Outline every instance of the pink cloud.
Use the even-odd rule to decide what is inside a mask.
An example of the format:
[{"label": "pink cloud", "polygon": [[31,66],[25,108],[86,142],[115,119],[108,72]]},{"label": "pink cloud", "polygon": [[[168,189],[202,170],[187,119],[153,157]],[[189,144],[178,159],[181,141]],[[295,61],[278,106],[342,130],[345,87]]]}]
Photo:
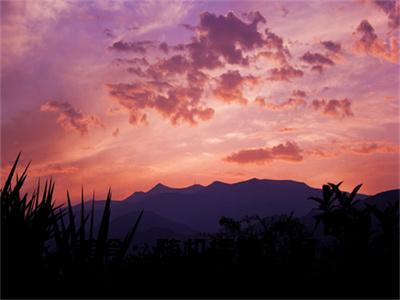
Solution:
[{"label": "pink cloud", "polygon": [[393,63],[397,63],[399,58],[398,56],[399,50],[398,42],[396,38],[391,38],[390,43],[385,43],[379,38],[375,32],[375,30],[372,26],[367,20],[363,20],[359,25],[355,33],[354,34],[357,39],[355,44],[355,48],[356,52],[366,54],[389,61]]},{"label": "pink cloud", "polygon": [[90,125],[94,125],[102,127],[104,126],[100,119],[95,115],[85,115],[78,111],[67,102],[48,101],[40,106],[40,111],[45,112],[52,112],[58,114],[57,123],[61,125],[67,132],[73,130],[78,132],[82,135],[86,135],[88,133],[88,129]]},{"label": "pink cloud", "polygon": [[354,146],[350,147],[351,151],[362,154],[379,153],[398,153],[399,151],[399,146],[395,146],[390,144],[374,143],[363,143],[357,146]]},{"label": "pink cloud", "polygon": [[284,144],[280,144],[276,146],[269,148],[269,147],[253,149],[247,149],[236,152],[226,157],[224,160],[229,162],[233,162],[241,164],[252,163],[261,164],[275,160],[283,160],[297,162],[304,160],[301,154],[302,151],[297,144],[293,142],[288,141]]},{"label": "pink cloud", "polygon": [[201,90],[179,87],[175,87],[165,82],[149,81],[144,83],[122,84],[108,84],[109,92],[112,97],[118,101],[118,103],[128,110],[130,114],[129,122],[134,125],[147,122],[147,115],[143,112],[147,109],[152,109],[156,111],[164,117],[170,120],[172,124],[177,124],[181,121],[194,125],[200,120],[204,121],[209,119],[214,115],[214,110],[206,106],[200,102]]},{"label": "pink cloud", "polygon": [[388,17],[388,23],[389,27],[395,29],[399,27],[400,25],[400,6],[398,1],[394,0],[374,0],[373,3],[383,11]]},{"label": "pink cloud", "polygon": [[307,94],[305,91],[301,90],[293,90],[292,92],[292,96],[297,97],[304,98],[308,95]]},{"label": "pink cloud", "polygon": [[246,104],[248,101],[244,96],[242,91],[245,85],[253,85],[257,84],[257,78],[251,75],[247,76],[243,76],[237,71],[229,71],[221,75],[218,80],[218,86],[213,92],[217,99],[222,101],[228,103],[236,102],[242,104]]},{"label": "pink cloud", "polygon": [[271,110],[276,111],[292,109],[297,107],[304,106],[305,106],[306,103],[304,99],[300,98],[290,98],[280,103],[266,103],[264,99],[260,98],[256,98],[256,103],[263,107],[265,107]]},{"label": "pink cloud", "polygon": [[351,109],[351,102],[346,98],[341,100],[332,99],[327,101],[328,100],[322,99],[317,99],[313,100],[312,105],[314,109],[315,110],[322,111],[323,114],[333,117],[337,117],[342,118],[347,117],[351,117],[354,115]]}]

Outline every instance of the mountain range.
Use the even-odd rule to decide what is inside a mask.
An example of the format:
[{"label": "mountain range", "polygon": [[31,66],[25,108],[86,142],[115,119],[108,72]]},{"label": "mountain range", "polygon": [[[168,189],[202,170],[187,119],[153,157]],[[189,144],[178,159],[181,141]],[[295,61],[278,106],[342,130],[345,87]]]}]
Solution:
[{"label": "mountain range", "polygon": [[[254,178],[246,181],[230,184],[216,181],[207,186],[195,185],[184,188],[172,188],[159,183],[147,192],[136,192],[121,201],[112,201],[111,210],[110,236],[119,238],[128,232],[138,216],[140,211],[145,210],[135,238],[135,243],[151,242],[159,238],[176,238],[181,239],[202,232],[215,232],[219,229],[218,220],[223,216],[239,219],[247,215],[269,216],[293,213],[296,217],[301,217],[308,223],[313,222],[309,217],[312,209],[316,207],[316,203],[308,197],[320,197],[322,193],[320,189],[313,188],[304,183],[290,180],[272,180]],[[392,190],[372,196],[359,194],[357,199],[383,207],[387,201],[393,201],[399,198],[399,190]],[[99,223],[104,205],[104,201],[95,201],[95,226]],[[86,202],[85,209],[90,210],[90,202]],[[73,208],[78,212],[81,206],[77,205]]]}]

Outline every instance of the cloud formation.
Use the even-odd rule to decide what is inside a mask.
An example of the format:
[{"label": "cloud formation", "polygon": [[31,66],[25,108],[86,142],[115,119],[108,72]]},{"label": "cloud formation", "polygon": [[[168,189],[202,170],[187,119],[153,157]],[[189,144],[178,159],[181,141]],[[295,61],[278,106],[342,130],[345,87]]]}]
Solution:
[{"label": "cloud formation", "polygon": [[303,72],[300,70],[293,67],[289,65],[288,65],[278,68],[274,68],[270,70],[270,76],[266,79],[273,81],[290,81],[293,79],[295,79],[303,76]]},{"label": "cloud formation", "polygon": [[334,99],[328,100],[328,101],[324,99],[317,99],[313,100],[312,105],[314,109],[320,111],[324,114],[328,116],[335,117],[343,118],[346,117],[351,117],[354,115],[351,109],[351,102],[346,98],[344,99],[338,100]]},{"label": "cloud formation", "polygon": [[[175,125],[177,118],[194,124],[199,120],[208,120],[213,115],[213,110],[200,103],[204,89],[207,94],[211,93],[217,100],[227,103],[235,103],[246,104],[248,100],[245,95],[245,88],[252,88],[260,79],[251,75],[242,76],[238,70],[225,70],[229,65],[248,66],[259,57],[267,57],[276,61],[280,66],[271,70],[269,80],[289,81],[295,78],[303,76],[303,72],[289,65],[290,52],[284,44],[283,39],[267,28],[262,32],[258,27],[266,22],[265,18],[258,12],[251,12],[246,14],[243,20],[232,12],[222,15],[206,12],[200,15],[200,20],[197,26],[181,25],[196,34],[189,43],[183,43],[176,45],[170,45],[165,42],[159,43],[148,41],[125,42],[121,40],[112,45],[111,49],[121,52],[129,52],[145,54],[148,47],[157,47],[163,55],[155,59],[151,64],[144,58],[121,58],[114,60],[115,64],[122,66],[128,66],[125,71],[135,76],[135,84],[127,83],[108,84],[110,95],[119,99],[118,102],[130,111],[130,124],[139,124],[142,119],[147,121],[146,109],[154,109],[171,120]],[[163,82],[170,86],[162,91],[156,89],[151,91],[149,82],[158,83]],[[224,68],[224,72],[216,78],[216,85],[210,84],[210,79],[214,77],[214,70]],[[171,54],[171,51],[179,51],[179,54]],[[185,112],[183,107],[192,107]],[[180,112],[175,116],[177,106]]]},{"label": "cloud formation", "polygon": [[148,48],[154,46],[153,42],[148,40],[132,42],[126,42],[121,40],[117,42],[114,42],[110,48],[112,50],[124,52],[130,52],[142,54],[146,54]]},{"label": "cloud formation", "polygon": [[170,120],[172,124],[176,125],[180,122],[185,122],[194,125],[200,120],[208,120],[214,115],[214,110],[206,106],[200,102],[202,90],[179,87],[175,87],[168,83],[155,81],[149,81],[144,83],[121,84],[108,84],[109,92],[112,97],[121,105],[128,110],[130,115],[129,120],[131,124],[147,123],[147,118],[146,109],[152,109],[156,111],[162,116]]},{"label": "cloud formation", "polygon": [[351,151],[362,154],[379,153],[398,153],[399,151],[399,147],[398,145],[396,146],[388,144],[372,142],[373,143],[363,143],[356,146],[351,146]]},{"label": "cloud formation", "polygon": [[395,29],[399,27],[400,25],[400,5],[398,1],[394,0],[373,0],[373,3],[381,9],[388,17],[388,24],[390,28]]},{"label": "cloud formation", "polygon": [[280,103],[267,103],[264,98],[260,97],[257,97],[255,101],[259,106],[267,108],[273,111],[287,110],[297,108],[295,107],[305,106],[306,103],[304,99],[300,98],[290,98]]},{"label": "cloud formation", "polygon": [[247,149],[236,152],[224,158],[225,161],[230,162],[234,162],[239,164],[254,163],[258,164],[262,164],[276,160],[283,160],[295,162],[303,161],[303,157],[301,154],[302,150],[295,142],[287,141],[286,143],[271,147],[260,148],[254,149]]},{"label": "cloud formation", "polygon": [[243,90],[246,85],[253,86],[258,82],[257,78],[250,75],[246,76],[242,76],[239,71],[235,70],[236,71],[229,71],[219,76],[218,83],[217,87],[214,89],[213,94],[217,99],[226,103],[230,103],[235,102],[241,104],[247,104],[248,100],[243,96]]},{"label": "cloud formation", "polygon": [[293,90],[292,92],[292,96],[297,97],[305,98],[307,95],[307,93],[305,91],[301,90],[296,89],[298,90]]},{"label": "cloud formation", "polygon": [[309,64],[316,65],[326,65],[333,66],[334,64],[334,62],[332,60],[325,56],[319,53],[312,53],[308,51],[308,52],[305,53],[301,58],[303,61]]},{"label": "cloud formation", "polygon": [[336,43],[332,41],[328,40],[329,41],[322,41],[321,44],[328,50],[335,53],[339,53],[341,50],[341,45],[340,43]]},{"label": "cloud formation", "polygon": [[355,50],[360,53],[366,54],[389,61],[393,63],[397,63],[399,59],[399,49],[398,42],[396,38],[391,38],[390,43],[385,43],[379,38],[375,32],[375,30],[372,26],[367,20],[363,20],[359,25],[355,33],[354,34],[357,39],[355,45]]},{"label": "cloud formation", "polygon": [[265,43],[264,39],[257,29],[258,23],[266,23],[265,18],[258,12],[252,13],[252,20],[248,23],[244,22],[236,16],[233,12],[229,12],[226,16],[222,15],[218,16],[212,13],[207,12],[200,14],[200,24],[196,27],[197,35],[193,42],[186,45],[188,50],[194,67],[212,69],[222,65],[221,57],[227,63],[232,64],[247,65],[249,61],[244,52],[262,47]]},{"label": "cloud formation", "polygon": [[57,123],[61,125],[66,131],[71,131],[73,130],[79,132],[82,136],[87,134],[90,125],[94,125],[102,127],[104,126],[100,119],[95,115],[85,115],[78,111],[67,102],[48,101],[40,106],[40,111],[45,112],[52,112],[58,115],[57,119]]}]

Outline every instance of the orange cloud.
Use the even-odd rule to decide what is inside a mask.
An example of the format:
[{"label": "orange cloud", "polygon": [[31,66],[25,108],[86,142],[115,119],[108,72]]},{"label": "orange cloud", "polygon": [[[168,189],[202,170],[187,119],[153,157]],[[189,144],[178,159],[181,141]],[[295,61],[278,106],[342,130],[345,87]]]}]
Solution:
[{"label": "orange cloud", "polygon": [[33,176],[49,176],[59,174],[71,174],[78,173],[81,169],[76,166],[59,163],[52,163],[44,166],[38,167],[33,167],[32,170]]},{"label": "orange cloud", "polygon": [[300,106],[304,106],[306,103],[304,99],[298,98],[290,98],[283,102],[279,103],[266,103],[264,98],[260,97],[256,98],[255,102],[262,107],[265,107],[271,110],[275,111],[292,109]]},{"label": "orange cloud", "polygon": [[399,151],[399,146],[395,146],[387,144],[371,143],[364,143],[357,146],[350,147],[351,151],[362,154],[379,153],[398,153]]},{"label": "orange cloud", "polygon": [[226,157],[224,160],[228,162],[233,162],[241,164],[250,163],[262,164],[267,162],[271,162],[274,160],[283,160],[297,162],[303,160],[303,156],[301,154],[302,151],[297,144],[293,142],[288,141],[284,144],[280,144],[271,148],[267,147],[263,148],[251,149],[242,150],[234,153]]}]

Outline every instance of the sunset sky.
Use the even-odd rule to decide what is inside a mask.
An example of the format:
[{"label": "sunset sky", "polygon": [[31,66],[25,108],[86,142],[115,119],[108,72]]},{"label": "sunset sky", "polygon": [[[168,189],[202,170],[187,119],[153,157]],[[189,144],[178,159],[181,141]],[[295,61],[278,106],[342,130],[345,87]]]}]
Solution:
[{"label": "sunset sky", "polygon": [[217,1],[174,2],[170,1],[58,1],[1,1],[1,158],[3,178],[19,151],[23,150],[22,163],[32,162],[29,185],[51,176],[56,179],[56,198],[64,202],[67,187],[76,197],[82,184],[88,195],[94,190],[101,199],[111,185],[114,198],[122,199],[139,190],[147,190],[159,182],[175,187],[184,187],[195,183],[206,185],[214,181],[235,182],[251,178],[294,179],[318,188],[325,182],[343,181],[347,190],[359,183],[365,184],[361,192],[369,194],[399,187],[399,38],[400,8],[394,1]]}]

